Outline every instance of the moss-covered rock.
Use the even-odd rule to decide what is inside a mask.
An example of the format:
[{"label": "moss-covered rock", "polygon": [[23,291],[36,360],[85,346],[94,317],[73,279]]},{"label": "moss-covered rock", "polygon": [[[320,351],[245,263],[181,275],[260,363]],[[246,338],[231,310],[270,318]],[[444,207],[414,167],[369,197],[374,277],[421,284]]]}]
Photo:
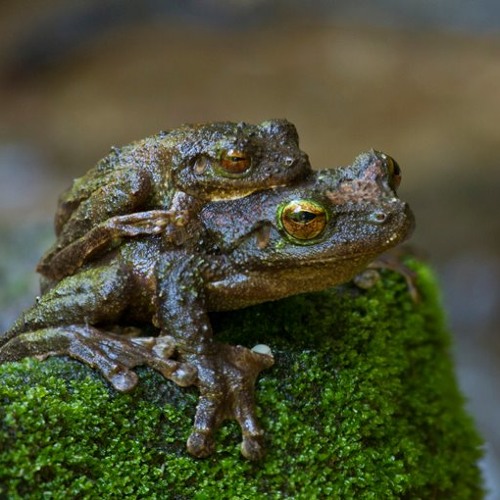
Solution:
[{"label": "moss-covered rock", "polygon": [[214,316],[214,324],[221,338],[248,346],[263,342],[271,346],[276,358],[275,366],[261,375],[257,392],[262,424],[266,430],[268,454],[261,463],[249,463],[239,453],[240,431],[234,423],[225,424],[219,433],[216,454],[200,461],[187,455],[185,447],[195,409],[196,391],[178,388],[149,369],[140,369],[141,384],[133,394],[123,395],[113,392],[101,377],[79,363],[58,357],[42,362],[32,360],[0,366],[0,498],[53,498],[225,498],[229,499],[286,498],[438,498],[471,499],[482,497],[480,474],[476,465],[480,452],[480,442],[457,388],[448,351],[449,341],[431,272],[424,266],[415,263],[421,299],[417,304],[409,298],[404,280],[396,273],[384,272],[382,281],[363,293],[350,286]]}]

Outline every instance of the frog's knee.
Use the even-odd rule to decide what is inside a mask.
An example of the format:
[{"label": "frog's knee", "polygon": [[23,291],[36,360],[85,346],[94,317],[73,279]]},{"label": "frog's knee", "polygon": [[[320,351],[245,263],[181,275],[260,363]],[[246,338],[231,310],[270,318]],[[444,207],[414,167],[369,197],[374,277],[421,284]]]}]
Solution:
[{"label": "frog's knee", "polygon": [[127,273],[118,265],[111,265],[102,267],[89,269],[63,279],[38,298],[36,304],[19,318],[22,322],[21,331],[28,331],[54,325],[81,324],[95,324],[105,319],[112,321],[120,315],[126,305],[123,292],[127,285],[128,279]]},{"label": "frog's knee", "polygon": [[96,295],[104,299],[109,299],[119,294],[119,290],[127,279],[127,272],[117,263],[113,263],[108,265],[90,268],[64,278],[56,284],[51,286],[46,293],[40,298],[40,302],[56,300],[60,300],[65,297],[90,296]]}]

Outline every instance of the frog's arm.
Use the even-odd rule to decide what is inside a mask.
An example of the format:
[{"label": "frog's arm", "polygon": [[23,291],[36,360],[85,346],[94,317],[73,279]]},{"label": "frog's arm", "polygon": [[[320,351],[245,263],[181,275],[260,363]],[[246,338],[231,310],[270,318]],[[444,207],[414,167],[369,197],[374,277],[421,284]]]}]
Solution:
[{"label": "frog's arm", "polygon": [[233,346],[215,342],[212,335],[212,330],[207,311],[204,282],[200,270],[204,266],[203,260],[196,256],[182,255],[180,251],[178,256],[170,263],[161,262],[158,269],[158,321],[160,329],[174,337],[177,351],[180,359],[197,369],[198,377],[195,383],[199,389],[200,395],[192,432],[187,443],[188,451],[195,456],[202,457],[211,454],[215,446],[214,433],[224,419],[228,418],[237,420],[242,430],[243,438],[241,446],[242,455],[255,461],[263,455],[263,432],[257,420],[254,397],[255,382],[259,373],[273,364],[273,356],[265,354],[259,354],[241,346]]},{"label": "frog's arm", "polygon": [[61,249],[55,246],[44,255],[37,267],[37,271],[47,278],[58,281],[64,277],[71,275],[96,256],[109,249],[120,244],[123,239],[144,235],[164,234],[166,239],[174,242],[180,239],[183,232],[186,218],[183,213],[160,210],[153,210],[131,214],[112,217],[93,228],[84,235]]}]

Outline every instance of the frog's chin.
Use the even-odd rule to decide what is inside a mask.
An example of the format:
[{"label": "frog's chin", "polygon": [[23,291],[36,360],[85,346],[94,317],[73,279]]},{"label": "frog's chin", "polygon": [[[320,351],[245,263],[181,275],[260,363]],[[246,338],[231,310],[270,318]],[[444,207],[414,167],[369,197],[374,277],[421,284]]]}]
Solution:
[{"label": "frog's chin", "polygon": [[229,310],[280,299],[296,294],[321,291],[332,286],[341,284],[348,281],[366,267],[378,255],[374,253],[355,256],[332,257],[325,259],[301,262],[300,264],[286,267],[265,266],[258,269],[235,270],[228,276],[214,280],[207,284],[209,310]]},{"label": "frog's chin", "polygon": [[366,239],[359,243],[351,242],[342,248],[336,248],[334,252],[311,252],[307,255],[284,258],[274,262],[261,259],[253,263],[246,261],[232,262],[227,256],[211,277],[207,286],[209,310],[229,310],[280,299],[296,294],[319,291],[348,282],[365,268],[382,253],[405,240],[411,232],[411,225],[408,225],[408,231],[395,231],[369,245]]}]

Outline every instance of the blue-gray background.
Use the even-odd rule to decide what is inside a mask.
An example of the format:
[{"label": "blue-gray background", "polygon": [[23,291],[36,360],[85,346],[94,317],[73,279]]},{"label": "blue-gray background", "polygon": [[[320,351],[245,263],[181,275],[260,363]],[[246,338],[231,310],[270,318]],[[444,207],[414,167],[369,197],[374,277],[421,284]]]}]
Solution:
[{"label": "blue-gray background", "polygon": [[123,0],[74,2],[59,0],[4,0],[0,5],[0,224],[0,329],[5,329],[38,292],[34,264],[51,239],[50,222],[58,193],[106,153],[112,144],[122,144],[186,122],[226,120],[257,122],[270,117],[286,117],[298,127],[303,147],[317,168],[349,163],[358,152],[374,147],[392,154],[403,168],[402,198],[409,200],[418,218],[413,242],[434,266],[443,286],[443,299],[455,340],[454,349],[459,379],[471,410],[486,441],[487,457],[483,464],[491,498],[500,498],[500,364],[500,224],[499,217],[500,157],[500,4],[495,0],[390,1],[194,0]]}]

